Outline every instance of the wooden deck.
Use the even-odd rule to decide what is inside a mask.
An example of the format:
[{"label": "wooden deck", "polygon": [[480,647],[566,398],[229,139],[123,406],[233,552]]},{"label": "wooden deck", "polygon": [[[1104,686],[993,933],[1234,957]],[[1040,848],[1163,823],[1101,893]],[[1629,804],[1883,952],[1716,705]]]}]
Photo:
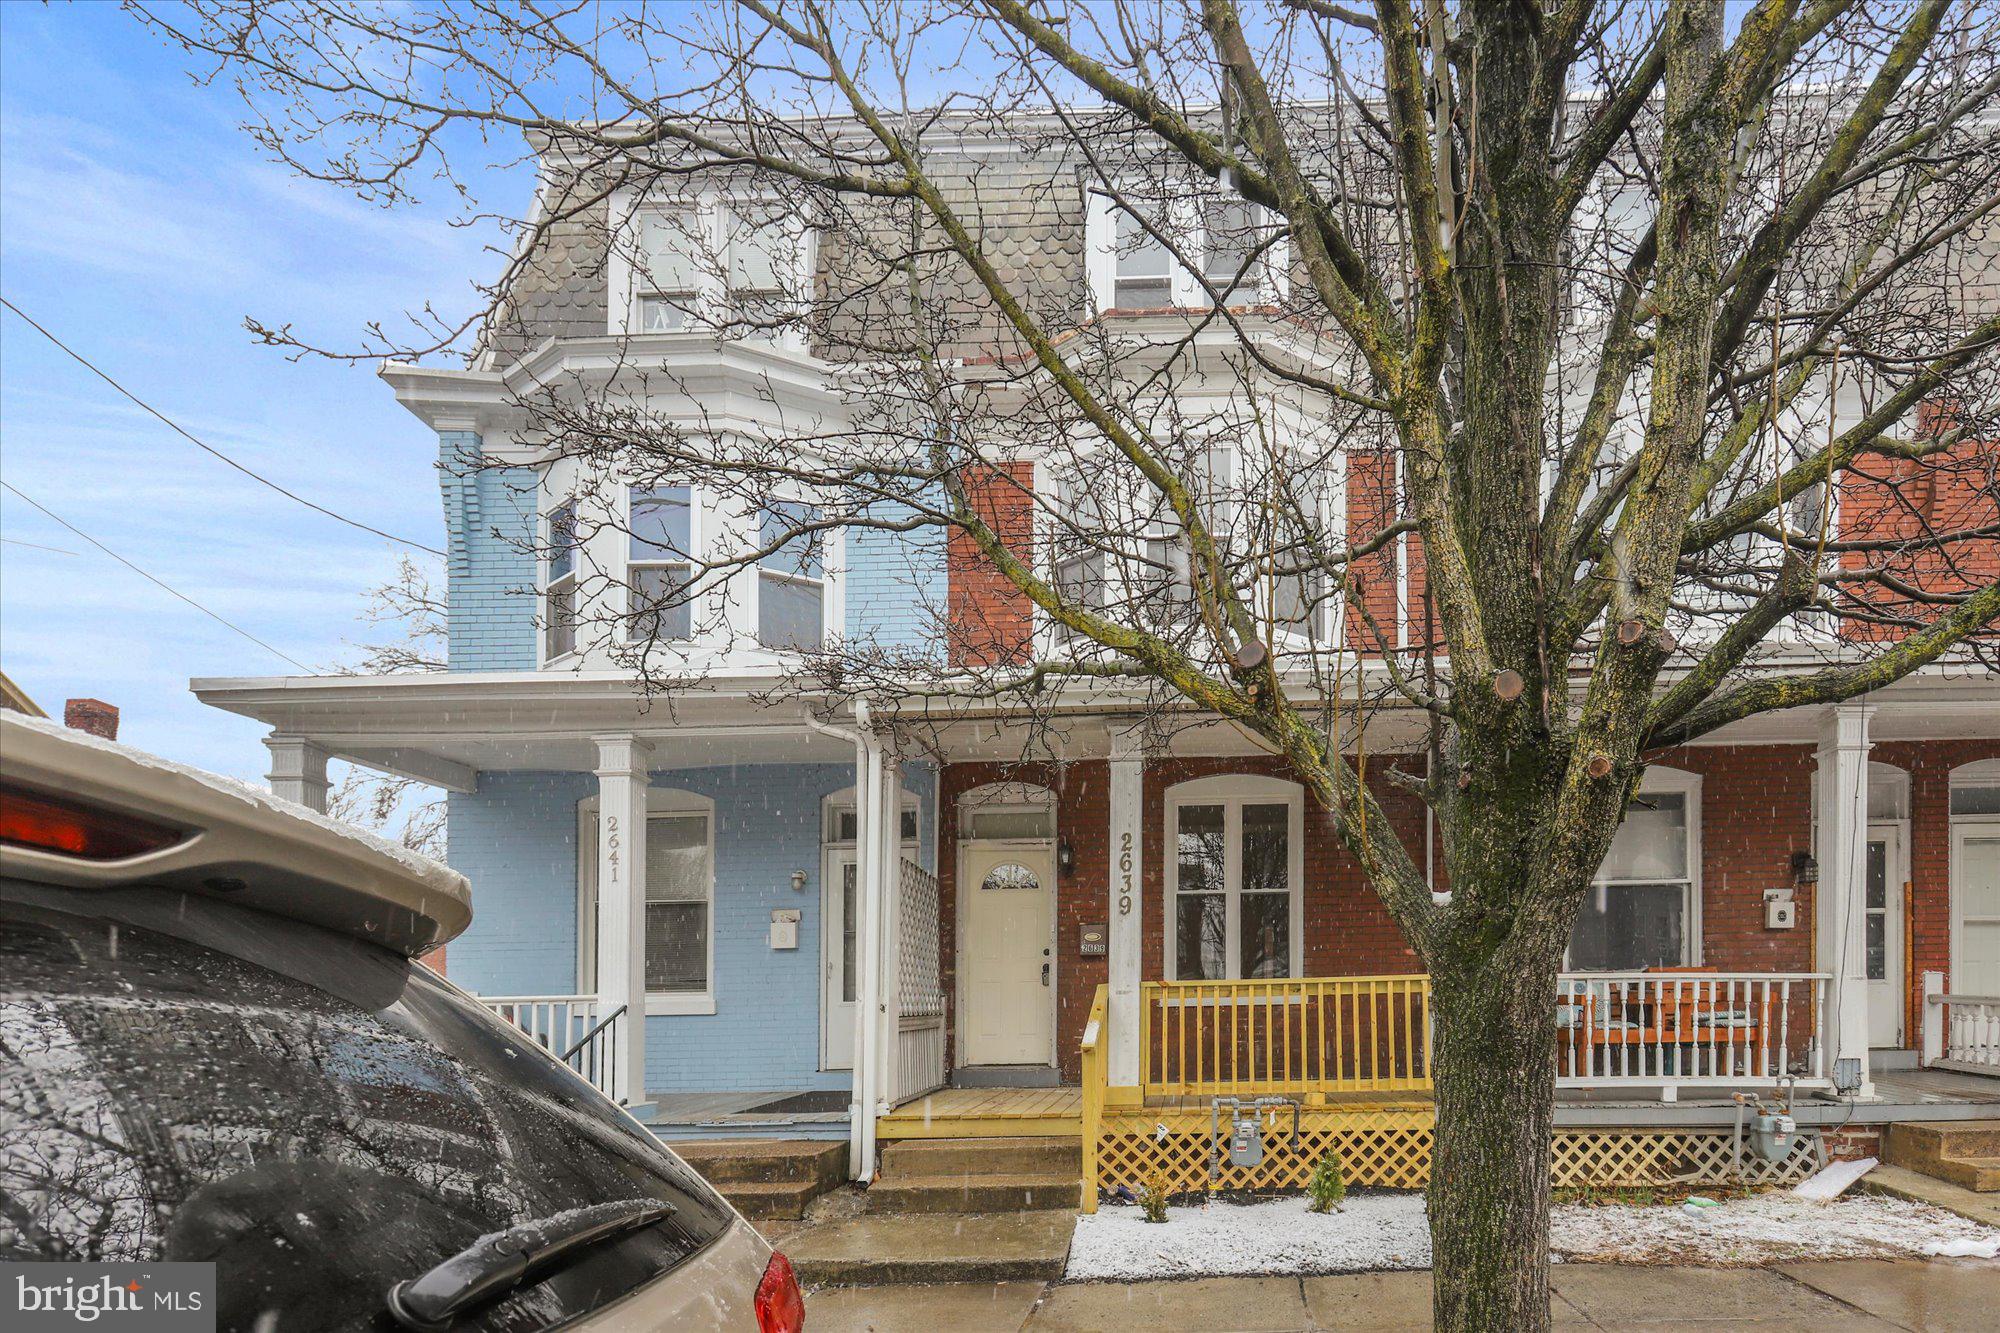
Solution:
[{"label": "wooden deck", "polygon": [[944,1089],[919,1097],[878,1118],[877,1135],[882,1140],[929,1138],[1066,1136],[1081,1134],[1082,1090],[1078,1086],[1043,1088],[978,1088]]}]

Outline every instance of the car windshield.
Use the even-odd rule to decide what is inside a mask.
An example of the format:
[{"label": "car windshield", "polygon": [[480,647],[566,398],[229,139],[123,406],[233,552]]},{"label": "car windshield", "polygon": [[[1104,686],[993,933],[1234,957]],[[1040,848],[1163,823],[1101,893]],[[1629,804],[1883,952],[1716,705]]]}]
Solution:
[{"label": "car windshield", "polygon": [[466,1316],[458,1327],[509,1331],[546,1328],[603,1305],[676,1266],[730,1226],[733,1215],[714,1192],[571,1073],[424,968],[362,941],[203,899],[157,891],[78,892],[0,881],[0,1260],[216,1261],[222,1326],[300,1330],[391,1329],[385,1293],[494,1231],[609,1200],[661,1200],[673,1212]]}]

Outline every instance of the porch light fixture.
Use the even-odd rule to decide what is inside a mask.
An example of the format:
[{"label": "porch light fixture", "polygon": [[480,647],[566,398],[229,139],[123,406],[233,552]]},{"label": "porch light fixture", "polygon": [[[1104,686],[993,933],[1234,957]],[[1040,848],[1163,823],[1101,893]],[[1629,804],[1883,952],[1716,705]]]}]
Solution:
[{"label": "porch light fixture", "polygon": [[802,869],[792,871],[790,876],[792,888],[796,892],[804,892],[808,877],[806,870]]},{"label": "porch light fixture", "polygon": [[1802,886],[1816,884],[1819,877],[1819,864],[1811,852],[1802,850],[1792,853],[1791,864],[1795,883]]},{"label": "porch light fixture", "polygon": [[1074,848],[1067,838],[1061,838],[1058,843],[1057,858],[1058,870],[1061,877],[1068,878],[1074,874],[1076,866],[1076,858]]}]

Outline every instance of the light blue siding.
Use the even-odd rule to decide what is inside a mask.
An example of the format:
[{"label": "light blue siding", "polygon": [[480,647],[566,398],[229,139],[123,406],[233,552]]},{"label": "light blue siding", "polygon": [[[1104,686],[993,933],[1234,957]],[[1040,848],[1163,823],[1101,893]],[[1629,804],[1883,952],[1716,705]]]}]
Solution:
[{"label": "light blue siding", "polygon": [[[936,654],[942,641],[939,631],[946,613],[947,577],[945,532],[936,527],[924,527],[908,533],[866,528],[850,529],[847,539],[846,636],[849,640],[886,649]],[[892,515],[907,513],[898,506]]]},{"label": "light blue siding", "polygon": [[[821,817],[824,797],[853,785],[852,765],[823,763],[706,768],[655,772],[653,785],[695,792],[715,802],[714,1015],[653,1016],[646,1024],[649,1091],[720,1089],[839,1089],[848,1086],[848,1073],[819,1069]],[[577,989],[577,804],[596,790],[589,773],[485,773],[474,793],[453,795],[450,805],[449,860],[473,881],[474,925],[448,949],[448,971],[463,986],[489,994],[570,993]],[[928,765],[911,765],[904,784],[919,799],[922,860],[935,865],[934,773]],[[799,949],[774,951],[768,944],[769,913],[780,907],[801,911]],[[792,871],[806,871],[805,891],[792,889]]]},{"label": "light blue siding", "polygon": [[448,537],[449,665],[452,670],[525,670],[537,666],[534,539],[536,535],[535,474],[531,469],[485,467],[480,437],[472,432],[440,432],[440,483]]}]

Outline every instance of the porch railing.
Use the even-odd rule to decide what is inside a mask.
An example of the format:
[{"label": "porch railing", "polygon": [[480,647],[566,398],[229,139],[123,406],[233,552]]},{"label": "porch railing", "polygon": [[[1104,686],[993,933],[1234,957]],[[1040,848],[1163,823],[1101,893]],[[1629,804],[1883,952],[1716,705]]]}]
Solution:
[{"label": "porch railing", "polygon": [[1144,1094],[1200,1096],[1429,1090],[1429,979],[1423,974],[1345,978],[1143,983],[1141,987],[1140,1076]]},{"label": "porch railing", "polygon": [[1557,998],[1559,1087],[1765,1086],[1789,1077],[1806,1084],[1826,1078],[1824,1043],[1816,1039],[1830,978],[1825,974],[1737,973],[1687,970],[1622,973],[1568,973],[1560,978]]},{"label": "porch railing", "polygon": [[609,1095],[623,1015],[623,1006],[599,1020],[597,995],[537,995],[505,996],[477,995],[478,1001],[566,1064],[600,1091]]},{"label": "porch railing", "polygon": [[2000,996],[1945,993],[1942,974],[1930,971],[1924,975],[1925,999],[1923,1059],[1928,1066],[1967,1072],[2000,1076]]}]

